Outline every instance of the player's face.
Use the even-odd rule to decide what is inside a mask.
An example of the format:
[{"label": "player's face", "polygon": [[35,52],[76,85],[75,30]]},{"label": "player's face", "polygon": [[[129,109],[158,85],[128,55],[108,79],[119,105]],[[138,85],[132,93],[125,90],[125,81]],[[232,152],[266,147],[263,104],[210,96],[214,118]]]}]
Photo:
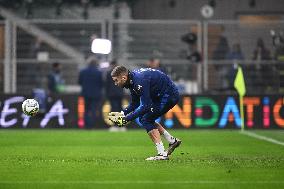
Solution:
[{"label": "player's face", "polygon": [[116,86],[123,87],[124,87],[125,84],[127,80],[127,76],[125,75],[119,75],[121,76],[113,77],[112,78]]}]

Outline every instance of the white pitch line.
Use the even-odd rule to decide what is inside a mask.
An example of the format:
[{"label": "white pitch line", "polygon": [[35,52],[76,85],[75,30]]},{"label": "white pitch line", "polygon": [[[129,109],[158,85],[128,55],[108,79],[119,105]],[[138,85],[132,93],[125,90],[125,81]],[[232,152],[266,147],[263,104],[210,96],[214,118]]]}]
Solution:
[{"label": "white pitch line", "polygon": [[260,140],[268,141],[269,142],[280,145],[284,146],[284,142],[279,141],[265,136],[259,135],[258,134],[246,131],[242,131],[239,133],[241,133],[248,136],[256,138]]},{"label": "white pitch line", "polygon": [[149,181],[145,180],[143,181],[0,181],[0,184],[166,184],[215,184],[284,184],[284,181],[208,181],[204,180],[196,181]]}]

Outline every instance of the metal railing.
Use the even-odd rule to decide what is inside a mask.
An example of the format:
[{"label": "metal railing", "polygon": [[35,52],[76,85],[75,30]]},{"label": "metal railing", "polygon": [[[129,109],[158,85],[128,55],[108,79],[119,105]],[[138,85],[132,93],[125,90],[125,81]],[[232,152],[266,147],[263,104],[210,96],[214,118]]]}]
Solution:
[{"label": "metal railing", "polygon": [[165,21],[160,20],[114,20],[109,22],[108,33],[110,40],[112,40],[114,49],[112,57],[124,59],[147,59],[154,56],[170,60],[181,59],[180,55],[182,50],[188,50],[188,46],[186,43],[182,42],[181,37],[186,34],[191,32],[196,34],[197,38],[196,43],[198,51],[201,51],[201,23],[197,21],[168,20]]},{"label": "metal railing", "polygon": [[[277,22],[273,21],[269,22],[250,23],[237,21],[231,21],[213,20],[201,22],[197,21],[171,20],[112,20],[104,21],[68,20],[41,20],[31,20],[30,23],[40,28],[56,38],[60,38],[65,43],[71,46],[86,57],[92,54],[90,51],[90,38],[94,33],[98,37],[109,38],[113,43],[113,49],[112,54],[105,58],[108,60],[117,59],[120,64],[126,65],[132,68],[145,67],[149,58],[155,57],[161,60],[162,65],[170,76],[180,85],[184,92],[192,94],[201,92],[224,93],[230,93],[234,92],[232,82],[235,72],[235,66],[240,64],[243,68],[249,93],[278,93],[284,91],[284,85],[281,81],[284,74],[283,61],[276,57],[279,52],[272,39],[270,31],[279,32],[284,31],[284,22],[281,21]],[[16,27],[16,51],[17,57],[15,74],[17,82],[16,87],[18,91],[29,91],[38,84],[25,78],[31,78],[35,71],[39,76],[47,74],[51,62],[59,61],[73,74],[65,74],[69,85],[76,85],[75,79],[79,71],[79,67],[84,66],[65,56],[47,44],[43,44],[44,51],[48,51],[48,56],[46,60],[41,60],[31,54],[33,45],[37,38]],[[182,35],[193,32],[198,38],[194,43],[198,52],[203,54],[202,61],[198,62],[193,61],[187,57],[186,53],[190,53],[189,45],[181,40]],[[266,59],[258,57],[254,57],[257,42],[260,37],[270,53],[270,57]],[[242,48],[242,58],[230,55],[233,45],[237,43]],[[4,72],[1,72],[2,76],[0,80],[1,92],[5,87],[3,76]],[[222,44],[218,44],[226,37],[226,42]],[[5,71],[5,67],[2,63],[1,68]],[[34,68],[41,70],[37,72]],[[6,33],[10,33],[7,29]]]},{"label": "metal railing", "polygon": [[[284,31],[284,21],[260,21],[254,22],[226,20],[211,20],[203,23],[203,48],[204,56],[203,85],[205,90],[210,90],[216,86],[213,81],[220,81],[220,78],[225,76],[223,72],[231,65],[232,68],[234,62],[238,62],[244,67],[250,66],[250,72],[255,72],[254,74],[259,76],[261,67],[267,67],[267,65],[271,66],[272,71],[276,65],[284,62],[279,57],[284,54],[283,44],[279,46],[273,42],[274,36],[272,36],[272,32],[278,34]],[[212,78],[212,67],[217,67],[217,64],[219,68],[216,76]],[[268,75],[265,79],[273,85],[275,85]],[[249,84],[251,80],[256,80],[248,74],[247,79]],[[252,86],[248,86],[251,88],[258,88],[256,83]],[[266,77],[263,73],[261,77]],[[283,89],[278,88],[278,91]],[[254,90],[250,92],[257,92]],[[273,73],[276,74],[282,74],[278,73]]]},{"label": "metal railing", "polygon": [[[37,26],[43,30],[46,31],[54,37],[59,39],[70,46],[71,46],[83,55],[85,58],[92,54],[90,46],[91,46],[92,38],[96,37],[101,38],[106,38],[106,25],[105,21],[101,20],[92,21],[80,20],[53,20],[34,19],[29,22]],[[18,51],[18,58],[35,58],[32,51],[38,41],[41,40],[40,37],[30,35],[26,32],[19,29],[17,37],[17,44],[22,51]],[[67,56],[48,45],[42,42],[42,48],[50,53],[50,58],[60,58],[62,59]]]},{"label": "metal railing", "polygon": [[237,70],[237,66],[239,65],[242,67],[245,79],[246,86],[248,94],[272,94],[284,92],[284,84],[283,80],[284,76],[284,64],[282,64],[277,61],[265,61],[261,62],[251,61],[237,61],[226,60],[222,61],[212,61],[208,66],[208,87],[206,91],[210,93],[225,93],[229,94],[231,93],[235,93],[234,84],[234,80],[236,76]]}]

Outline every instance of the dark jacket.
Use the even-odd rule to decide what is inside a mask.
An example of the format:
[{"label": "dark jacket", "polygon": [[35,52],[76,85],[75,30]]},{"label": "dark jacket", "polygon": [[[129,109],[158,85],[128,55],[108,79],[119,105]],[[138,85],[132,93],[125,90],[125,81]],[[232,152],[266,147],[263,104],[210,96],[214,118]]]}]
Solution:
[{"label": "dark jacket", "polygon": [[80,71],[79,78],[79,84],[81,85],[82,89],[81,93],[84,97],[95,98],[101,98],[102,96],[103,81],[102,72],[96,67],[98,66],[90,65],[84,69]]},{"label": "dark jacket", "polygon": [[61,92],[60,90],[60,86],[64,85],[64,81],[60,73],[57,73],[55,71],[51,72],[48,76],[48,86],[49,92],[54,93]]},{"label": "dark jacket", "polygon": [[129,88],[131,95],[131,102],[128,107],[123,110],[123,111],[126,116],[126,120],[132,120],[143,115],[148,111],[149,111],[154,101],[159,102],[164,95],[166,95],[171,98],[171,94],[177,94],[178,90],[176,86],[172,80],[168,76],[162,72],[158,70],[147,68],[142,68],[140,69],[131,71],[128,76],[129,84],[130,85],[125,88]]}]

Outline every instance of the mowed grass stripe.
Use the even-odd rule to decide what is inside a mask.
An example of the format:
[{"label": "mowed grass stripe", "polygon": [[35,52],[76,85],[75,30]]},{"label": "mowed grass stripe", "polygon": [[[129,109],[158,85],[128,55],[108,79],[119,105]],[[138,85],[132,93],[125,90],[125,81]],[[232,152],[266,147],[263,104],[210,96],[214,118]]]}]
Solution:
[{"label": "mowed grass stripe", "polygon": [[207,188],[212,184],[216,189],[241,188],[253,189],[268,188],[283,188],[284,162],[284,151],[282,146],[258,140],[244,135],[240,135],[238,130],[169,130],[176,136],[182,139],[183,143],[173,154],[169,161],[155,162],[148,162],[143,159],[156,153],[155,147],[149,139],[145,130],[129,131],[122,133],[113,133],[106,131],[93,130],[89,131],[81,130],[0,130],[0,188],[66,188],[70,189],[81,188],[95,188],[94,186],[99,185],[103,188],[133,188],[137,185],[141,188],[157,188],[156,185],[169,186],[181,189],[190,186],[200,189]]},{"label": "mowed grass stripe", "polygon": [[121,181],[117,181],[111,180],[109,181],[0,181],[0,183],[5,184],[166,184],[164,185],[171,184],[284,184],[284,181],[214,181],[204,180],[184,181],[150,181],[144,180],[138,181],[140,180],[132,181],[125,181],[127,180]]}]

